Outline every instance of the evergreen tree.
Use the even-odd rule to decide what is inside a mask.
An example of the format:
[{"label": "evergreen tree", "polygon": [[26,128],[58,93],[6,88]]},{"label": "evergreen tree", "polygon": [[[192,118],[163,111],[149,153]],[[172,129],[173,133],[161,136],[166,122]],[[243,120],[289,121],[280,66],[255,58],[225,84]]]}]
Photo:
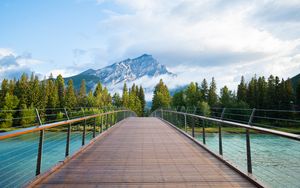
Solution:
[{"label": "evergreen tree", "polygon": [[70,81],[69,79],[68,84],[65,97],[65,106],[70,109],[74,108],[76,105],[77,104],[76,97],[73,85],[73,81],[71,79]]},{"label": "evergreen tree", "polygon": [[6,79],[4,79],[1,84],[0,99],[0,107],[2,108],[4,104],[3,105],[5,97],[9,90],[8,80]]},{"label": "evergreen tree", "polygon": [[197,105],[200,100],[200,96],[197,90],[198,90],[196,84],[193,82],[191,82],[187,88],[185,92],[186,94],[186,102],[188,107],[192,107],[196,105]]},{"label": "evergreen tree", "polygon": [[122,107],[122,100],[119,94],[117,93],[115,93],[112,98],[112,102],[113,106],[120,107]]},{"label": "evergreen tree", "polygon": [[[39,81],[38,77],[33,74],[35,73],[32,73],[31,76],[29,83],[28,94],[28,102],[26,106],[29,105],[29,106],[33,106],[38,107],[40,102],[40,97],[39,99],[40,94]],[[21,107],[21,108],[24,107],[24,103]]]},{"label": "evergreen tree", "polygon": [[59,74],[56,79],[56,84],[58,95],[58,102],[59,102],[58,106],[62,107],[61,108],[65,107],[66,103],[65,105],[65,96],[66,94],[65,89],[64,80],[62,76],[62,75]]},{"label": "evergreen tree", "polygon": [[104,89],[102,93],[102,102],[104,106],[110,106],[112,102],[112,98],[109,93],[107,88],[105,86]]},{"label": "evergreen tree", "polygon": [[256,76],[252,78],[248,85],[247,102],[250,106],[251,108],[255,108],[257,105],[257,80]]},{"label": "evergreen tree", "polygon": [[22,105],[27,105],[28,103],[28,90],[29,92],[28,85],[28,77],[25,73],[21,76],[20,80],[17,81],[16,86],[16,95],[19,100],[19,107],[17,108],[21,108]]},{"label": "evergreen tree", "polygon": [[186,103],[184,99],[184,91],[181,90],[181,91],[175,93],[172,98],[172,106],[176,108],[176,109],[180,109],[182,107],[186,107]]},{"label": "evergreen tree", "polygon": [[81,83],[80,90],[78,96],[78,105],[82,107],[85,107],[87,104],[86,88],[85,80],[83,79]]},{"label": "evergreen tree", "polygon": [[237,97],[238,101],[242,101],[246,102],[247,100],[247,84],[245,83],[244,76],[242,76],[241,79],[241,81],[239,85],[238,84]]},{"label": "evergreen tree", "polygon": [[122,99],[123,107],[129,107],[129,96],[127,87],[126,83],[124,83],[123,90]]},{"label": "evergreen tree", "polygon": [[98,107],[102,107],[104,106],[103,93],[102,86],[100,82],[99,81],[94,92],[95,100],[95,105]]},{"label": "evergreen tree", "polygon": [[12,126],[13,122],[13,116],[14,112],[11,110],[13,110],[17,107],[19,103],[19,99],[15,96],[9,93],[6,93],[6,95],[4,99],[3,107],[3,111],[0,111],[0,117],[1,121],[0,124],[0,128],[7,128]]},{"label": "evergreen tree", "polygon": [[230,107],[231,103],[232,105],[233,100],[233,96],[230,90],[229,90],[227,86],[225,86],[221,89],[220,94],[221,94],[220,101],[223,107]]},{"label": "evergreen tree", "polygon": [[143,87],[140,85],[138,95],[139,99],[141,103],[142,112],[142,116],[144,116],[144,112],[146,104],[145,96]]},{"label": "evergreen tree", "polygon": [[155,86],[154,95],[153,94],[152,104],[152,108],[151,110],[153,111],[159,108],[165,108],[170,106],[171,99],[170,94],[168,88],[164,83],[162,79],[160,79],[159,83]]},{"label": "evergreen tree", "polygon": [[92,91],[91,90],[88,94],[87,99],[87,106],[90,107],[94,107],[95,105],[95,98]]},{"label": "evergreen tree", "polygon": [[35,122],[36,118],[36,115],[35,110],[32,103],[28,109],[27,106],[24,104],[23,103],[21,110],[22,108],[20,115],[21,118],[20,123],[23,126],[33,126],[31,125]]},{"label": "evergreen tree", "polygon": [[274,103],[276,102],[275,99],[276,98],[275,93],[275,79],[273,75],[270,75],[268,79],[267,94],[268,98],[267,96],[267,108],[271,108],[270,109],[274,107]]},{"label": "evergreen tree", "polygon": [[40,86],[38,87],[40,87],[39,91],[40,89],[39,98],[39,104],[36,108],[44,109],[48,106],[47,105],[49,95],[49,91],[48,91],[46,78],[45,77],[43,81],[42,79]]},{"label": "evergreen tree", "polygon": [[200,90],[202,94],[203,101],[208,102],[208,95],[209,91],[208,88],[208,84],[206,80],[207,79],[203,79],[202,83],[201,84],[201,89]]},{"label": "evergreen tree", "polygon": [[51,77],[47,80],[46,85],[47,103],[46,108],[56,108],[59,103],[59,99],[57,85],[53,82],[53,78],[51,74],[50,76]]},{"label": "evergreen tree", "polygon": [[257,92],[256,97],[257,95],[257,103],[255,107],[258,108],[266,108],[267,106],[267,82],[266,82],[264,77],[259,77],[257,83]]},{"label": "evergreen tree", "polygon": [[216,93],[216,83],[214,77],[213,77],[211,82],[210,85],[208,93],[208,104],[212,107],[216,106],[218,102],[218,95]]}]

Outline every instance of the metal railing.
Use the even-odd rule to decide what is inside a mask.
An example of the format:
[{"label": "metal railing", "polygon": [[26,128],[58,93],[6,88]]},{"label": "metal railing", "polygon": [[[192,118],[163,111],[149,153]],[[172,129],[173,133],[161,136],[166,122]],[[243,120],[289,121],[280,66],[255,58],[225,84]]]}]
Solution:
[{"label": "metal railing", "polygon": [[289,132],[300,134],[300,111],[294,110],[284,110],[268,109],[246,108],[227,108],[215,107],[208,109],[208,112],[203,112],[203,110],[197,107],[177,107],[173,109],[173,110],[182,112],[215,118],[220,119],[223,114],[223,120],[225,120],[242,123],[247,124],[251,118],[251,125],[256,125],[254,126],[269,128]]},{"label": "metal railing", "polygon": [[[299,155],[300,153],[299,147],[300,135],[279,131],[257,126],[253,126],[252,122],[255,112],[255,108],[251,113],[247,124],[243,123],[229,121],[223,119],[227,109],[222,109],[221,115],[217,118],[209,117],[170,110],[159,109],[153,112],[151,116],[160,118],[170,123],[188,134],[193,138],[201,143],[210,151],[239,169],[244,166],[246,171],[240,170],[249,177],[257,177],[261,182],[265,182],[272,187],[275,179],[282,176],[281,182],[287,183],[289,181],[291,182],[290,187],[295,187],[300,186],[297,179],[300,175],[299,169],[300,165]],[[284,164],[289,162],[292,164],[286,164],[287,168],[284,173],[283,170],[276,167],[276,171],[269,168],[266,169],[269,171],[263,174],[263,169],[259,167],[260,163],[268,163],[271,161],[262,161],[264,157],[269,158],[264,155],[273,155],[272,152],[282,154],[282,155],[292,161],[279,161],[280,156],[272,156],[278,163],[274,164],[274,166]],[[251,143],[256,147],[260,144],[262,145],[266,142],[270,142],[270,140],[262,139],[262,141],[257,138],[268,136],[266,135],[277,135],[274,138],[274,142],[278,142],[259,150],[251,148]],[[276,148],[277,145],[280,145],[280,142],[287,142],[282,146],[288,148]],[[253,154],[256,159],[259,156],[263,156],[257,161],[253,160]],[[255,163],[255,167],[257,170],[253,174],[253,163]],[[289,178],[286,179],[281,175],[285,173]],[[224,139],[231,143],[224,144]],[[285,149],[294,150],[292,152],[283,150]],[[251,141],[251,135],[256,137]],[[277,137],[286,139],[287,140],[280,139],[279,141]],[[242,164],[245,159],[246,165]],[[225,144],[227,150],[223,149]],[[227,154],[224,156],[224,150]],[[263,152],[270,152],[271,154],[265,153]],[[235,148],[239,151],[234,151]],[[296,170],[290,170],[289,168],[294,169]],[[292,148],[288,146],[294,146]]]},{"label": "metal railing", "polygon": [[[76,110],[72,109],[61,108],[59,109],[46,109],[41,112],[41,110],[35,109],[35,117],[38,124],[32,127],[23,128],[13,131],[0,133],[0,187],[20,187],[25,185],[35,177],[40,175],[45,172],[46,172],[58,163],[66,159],[77,152],[81,147],[86,145],[87,142],[91,142],[92,140],[118,122],[128,117],[135,116],[137,115],[133,112],[126,109],[110,109],[88,108],[76,108]],[[64,118],[57,118],[57,116],[62,117]]]}]

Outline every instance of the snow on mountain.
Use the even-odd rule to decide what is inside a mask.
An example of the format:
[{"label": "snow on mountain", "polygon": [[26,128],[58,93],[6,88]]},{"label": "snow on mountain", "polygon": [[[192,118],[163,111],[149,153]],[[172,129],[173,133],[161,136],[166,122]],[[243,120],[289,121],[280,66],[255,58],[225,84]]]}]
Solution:
[{"label": "snow on mountain", "polygon": [[[121,92],[124,82],[126,82],[129,88],[133,83],[144,86],[146,95],[151,95],[153,91],[155,85],[159,80],[161,78],[169,78],[176,77],[176,75],[168,71],[166,67],[153,58],[152,55],[145,54],[133,59],[127,59],[97,70],[89,69],[79,74],[65,79],[65,83],[70,79],[72,79],[74,83],[75,88],[78,89],[80,85],[82,79],[85,79],[87,86],[87,90],[94,89],[96,85],[99,81],[104,85],[112,92]],[[151,96],[146,96],[147,99]]]}]

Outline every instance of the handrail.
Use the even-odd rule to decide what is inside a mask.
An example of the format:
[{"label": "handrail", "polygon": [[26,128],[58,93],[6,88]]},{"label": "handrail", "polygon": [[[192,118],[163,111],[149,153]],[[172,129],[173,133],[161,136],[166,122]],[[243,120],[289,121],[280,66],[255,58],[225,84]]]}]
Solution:
[{"label": "handrail", "polygon": [[[63,125],[67,125],[66,130],[63,132],[66,137],[61,139],[65,140],[65,145],[60,148],[64,154],[64,160],[69,159],[71,152],[72,141],[71,137],[73,132],[72,127],[75,123],[80,123],[83,129],[78,131],[78,126],[77,128],[76,139],[80,137],[82,138],[74,141],[79,144],[81,139],[81,149],[86,145],[86,140],[89,140],[89,144],[90,143],[105,131],[120,121],[132,116],[136,116],[136,113],[130,110],[126,109],[118,109],[110,111],[104,112],[99,112],[96,114],[86,115],[81,107],[81,109],[83,112],[83,117],[74,117],[74,119],[70,119],[67,109],[63,108],[67,120],[60,121],[52,123],[48,123],[44,124],[39,116],[40,114],[36,108],[36,116],[39,125],[21,129],[14,131],[4,133],[0,133],[0,141],[6,141],[5,139],[11,138],[30,133],[36,132],[40,135],[33,136],[38,144],[33,146],[37,148],[37,153],[34,153],[31,155],[36,156],[35,177],[39,177],[42,173],[43,159],[44,159],[43,155],[47,153],[43,150],[49,149],[46,144],[44,149],[44,144],[50,139],[44,135],[48,135],[47,130],[51,128],[56,127]],[[14,168],[13,164],[25,162],[21,160],[12,163],[4,163],[4,166],[1,166],[0,172],[2,176],[7,172],[1,171],[1,170],[13,167],[10,171],[16,171],[16,177],[18,177],[17,172],[19,167]],[[17,181],[21,186],[24,182],[27,183],[33,178],[31,173],[30,177],[25,179],[23,183]],[[91,124],[92,128],[90,131],[86,128]],[[88,132],[91,132],[92,134],[90,138],[88,138]],[[1,184],[2,179],[8,180],[3,177],[0,182],[0,187],[1,186],[6,184]],[[13,148],[14,152],[18,152],[17,148]],[[10,157],[10,154],[5,156]],[[95,120],[93,121],[86,121],[88,120]],[[59,141],[62,145],[64,143]],[[0,153],[5,155],[5,152],[1,153]],[[32,161],[30,159],[30,164]],[[5,150],[8,153],[12,151],[8,152]]]},{"label": "handrail", "polygon": [[[162,120],[167,122],[176,128],[180,130],[185,134],[186,134],[197,143],[201,143],[197,140],[200,138],[195,135],[195,129],[197,125],[194,119],[202,120],[202,123],[200,122],[198,123],[202,124],[202,142],[204,144],[199,144],[202,146],[208,151],[216,156],[230,166],[242,174],[250,178],[250,179],[257,176],[253,176],[252,167],[252,157],[253,152],[251,152],[251,130],[274,135],[287,138],[291,140],[300,141],[300,135],[270,129],[256,126],[253,126],[252,120],[254,116],[256,109],[253,109],[247,124],[235,122],[228,121],[223,119],[224,117],[225,108],[223,108],[222,114],[218,119],[194,114],[190,114],[186,112],[179,112],[174,110],[166,109],[158,109],[152,112],[151,116],[156,117]],[[222,133],[223,125],[229,125],[240,128],[245,129],[244,136],[245,134],[245,148],[246,162],[247,174],[240,170],[237,163],[226,159],[223,154],[223,143],[224,143]],[[216,133],[219,135],[215,137],[219,140],[213,144],[217,148],[212,148],[206,147],[213,143],[206,144],[206,124],[209,122],[215,122],[216,126]],[[269,180],[269,184],[276,177],[271,175]],[[192,119],[190,123],[187,122],[187,117],[190,117]],[[188,126],[191,127],[190,133],[187,128]],[[218,153],[215,149],[219,149]],[[257,158],[253,159],[257,162]],[[298,180],[294,179],[296,181]]]},{"label": "handrail", "polygon": [[114,111],[97,114],[87,116],[73,119],[68,120],[64,121],[54,122],[56,123],[50,123],[34,127],[25,128],[18,130],[8,132],[0,133],[0,140],[1,140],[14,137],[17,136],[27,134],[29,133],[47,129],[50,128],[56,127],[61,125],[65,125],[74,123],[89,119],[95,118],[100,116],[109,114],[113,113],[129,111],[131,110],[116,110],[118,111]]},{"label": "handrail", "polygon": [[214,122],[226,124],[249,129],[259,131],[266,133],[270,133],[271,134],[280,136],[288,138],[295,140],[300,141],[300,135],[285,132],[281,131],[273,130],[271,129],[254,126],[249,125],[241,123],[233,122],[220,119],[212,118],[198,115],[186,113],[184,112],[180,112],[172,110],[164,110],[160,109],[159,111],[171,112],[179,114],[186,115],[194,117],[197,117],[204,120],[214,121]]}]

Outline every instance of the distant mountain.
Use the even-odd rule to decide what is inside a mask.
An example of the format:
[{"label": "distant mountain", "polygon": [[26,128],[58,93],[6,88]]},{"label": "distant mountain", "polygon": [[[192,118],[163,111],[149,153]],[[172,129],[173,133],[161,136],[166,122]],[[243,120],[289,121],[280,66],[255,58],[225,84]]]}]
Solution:
[{"label": "distant mountain", "polygon": [[[121,88],[125,82],[129,83],[134,82],[140,79],[149,79],[156,78],[160,76],[170,76],[172,77],[176,75],[168,71],[166,67],[158,62],[157,60],[152,57],[152,55],[145,54],[141,56],[133,59],[126,59],[122,61],[113,64],[97,70],[89,69],[77,75],[71,77],[65,78],[65,82],[71,79],[73,80],[75,89],[80,89],[81,80],[85,79],[87,87],[87,90],[94,89],[96,85],[99,81],[104,85],[110,89],[108,90],[114,91]],[[146,88],[147,91],[152,91],[154,88]],[[130,87],[131,85],[127,86]]]}]

